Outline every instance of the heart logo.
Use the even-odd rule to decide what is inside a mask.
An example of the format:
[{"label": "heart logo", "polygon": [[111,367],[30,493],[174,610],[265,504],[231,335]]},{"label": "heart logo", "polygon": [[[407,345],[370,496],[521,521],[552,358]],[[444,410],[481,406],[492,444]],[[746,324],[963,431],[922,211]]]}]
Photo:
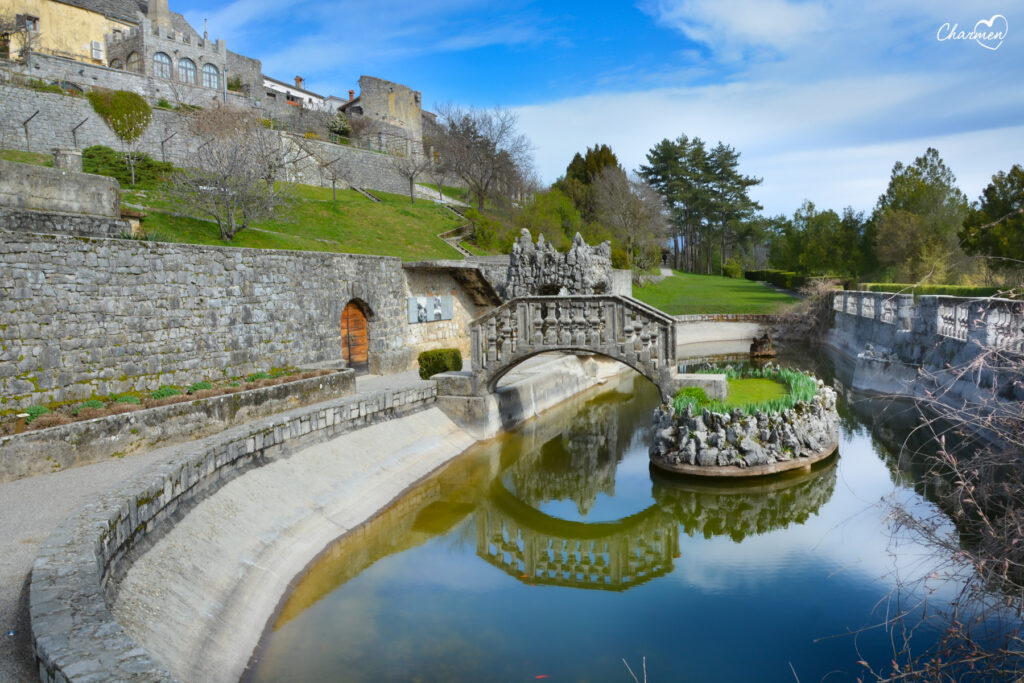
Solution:
[{"label": "heart logo", "polygon": [[983,47],[990,50],[997,50],[1003,42],[1008,32],[1008,22],[1005,16],[1000,14],[996,14],[988,20],[979,20],[974,27],[974,33],[978,35],[975,39],[978,44]]}]

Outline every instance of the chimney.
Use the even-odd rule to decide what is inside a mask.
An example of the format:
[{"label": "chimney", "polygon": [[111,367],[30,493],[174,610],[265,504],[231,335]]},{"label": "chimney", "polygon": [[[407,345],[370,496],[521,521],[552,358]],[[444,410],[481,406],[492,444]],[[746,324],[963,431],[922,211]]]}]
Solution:
[{"label": "chimney", "polygon": [[349,101],[352,101],[354,98],[355,91],[350,89],[348,92],[349,94]]},{"label": "chimney", "polygon": [[147,17],[153,25],[162,27],[169,30],[172,28],[171,17],[168,4],[168,0],[149,0],[147,7]]},{"label": "chimney", "polygon": [[300,76],[295,76],[295,80],[294,78],[296,88],[304,89],[304,79]]}]

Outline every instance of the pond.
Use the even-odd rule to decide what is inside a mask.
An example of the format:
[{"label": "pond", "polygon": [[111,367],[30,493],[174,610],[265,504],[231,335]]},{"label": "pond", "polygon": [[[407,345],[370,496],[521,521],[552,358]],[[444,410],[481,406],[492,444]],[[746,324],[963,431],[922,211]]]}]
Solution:
[{"label": "pond", "polygon": [[[864,674],[860,658],[883,667],[892,656],[891,635],[878,625],[896,608],[897,571],[904,580],[929,573],[928,551],[907,541],[895,547],[882,497],[890,496],[923,513],[930,510],[895,455],[916,417],[909,407],[852,396],[838,383],[842,421],[839,452],[807,472],[736,484],[662,475],[650,469],[648,458],[650,416],[658,401],[657,390],[639,375],[610,382],[603,392],[574,399],[509,433],[471,449],[366,525],[334,543],[294,585],[267,630],[246,681],[633,681],[623,658],[642,681],[645,661],[648,681],[851,681]],[[917,636],[923,645],[936,636],[925,628]],[[812,369],[834,381],[827,366]],[[808,367],[807,353],[794,364]]]}]

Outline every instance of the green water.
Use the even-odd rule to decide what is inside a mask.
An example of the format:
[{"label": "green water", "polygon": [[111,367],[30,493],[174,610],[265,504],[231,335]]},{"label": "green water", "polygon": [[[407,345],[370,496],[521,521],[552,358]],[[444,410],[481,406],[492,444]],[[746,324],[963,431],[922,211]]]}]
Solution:
[{"label": "green water", "polygon": [[[914,510],[931,508],[911,487],[892,455],[911,421],[897,415],[870,430],[865,424],[877,412],[868,402],[849,407],[841,392],[842,429],[839,454],[805,473],[738,485],[662,476],[650,470],[647,453],[648,427],[658,394],[646,380],[630,377],[599,395],[571,401],[499,439],[472,449],[361,529],[336,542],[295,586],[267,631],[248,681],[632,681],[623,658],[640,677],[644,657],[649,681],[851,681],[864,674],[859,658],[884,667],[893,654],[889,633],[877,627],[894,607],[895,570],[906,578],[931,571],[923,551],[907,541],[895,551],[881,496],[893,495]],[[925,627],[919,634],[919,645],[934,637]]]}]

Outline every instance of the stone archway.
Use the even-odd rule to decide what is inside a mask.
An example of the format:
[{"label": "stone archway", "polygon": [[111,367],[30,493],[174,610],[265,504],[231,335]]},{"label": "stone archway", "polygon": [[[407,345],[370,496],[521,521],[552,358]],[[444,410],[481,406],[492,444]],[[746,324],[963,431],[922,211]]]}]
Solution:
[{"label": "stone archway", "polygon": [[365,308],[356,300],[351,300],[344,308],[340,317],[340,329],[342,352],[342,358],[346,361],[347,365],[358,373],[364,373],[369,371],[368,347],[368,333],[367,314]]}]

